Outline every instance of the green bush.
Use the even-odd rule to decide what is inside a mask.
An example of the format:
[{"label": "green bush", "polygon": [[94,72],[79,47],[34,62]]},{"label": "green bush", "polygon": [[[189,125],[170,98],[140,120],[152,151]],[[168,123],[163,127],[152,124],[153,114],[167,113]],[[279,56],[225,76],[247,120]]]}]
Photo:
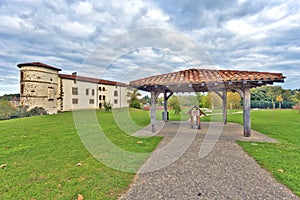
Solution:
[{"label": "green bush", "polygon": [[112,108],[112,106],[110,102],[106,102],[105,100],[104,105],[105,111],[107,111],[107,112],[111,110]]}]

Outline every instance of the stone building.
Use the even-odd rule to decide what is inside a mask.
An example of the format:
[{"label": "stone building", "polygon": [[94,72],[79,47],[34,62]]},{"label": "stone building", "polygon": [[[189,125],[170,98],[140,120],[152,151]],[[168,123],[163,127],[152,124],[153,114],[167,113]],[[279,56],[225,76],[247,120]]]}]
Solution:
[{"label": "stone building", "polygon": [[20,68],[20,105],[29,106],[29,109],[37,106],[42,107],[47,110],[50,115],[58,112],[85,109],[94,109],[103,108],[105,102],[110,102],[113,108],[118,108],[129,107],[130,94],[131,94],[130,90],[127,84],[106,80],[80,76],[78,76],[75,72],[70,75],[66,74],[60,74],[61,69],[39,62],[35,62],[31,63],[24,63],[16,65]]}]

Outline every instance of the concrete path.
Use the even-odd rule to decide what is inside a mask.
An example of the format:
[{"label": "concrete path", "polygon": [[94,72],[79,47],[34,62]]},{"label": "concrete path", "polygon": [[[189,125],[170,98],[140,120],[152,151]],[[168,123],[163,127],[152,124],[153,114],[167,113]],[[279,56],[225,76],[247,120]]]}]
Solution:
[{"label": "concrete path", "polygon": [[[164,124],[160,121],[161,130],[156,134],[164,137],[154,153],[140,170],[130,188],[120,199],[223,199],[300,199],[283,185],[274,180],[270,173],[263,169],[249,156],[248,156],[234,140],[243,140],[252,141],[254,145],[259,145],[259,142],[278,142],[275,140],[267,137],[253,130],[251,138],[244,138],[242,134],[244,129],[241,125],[229,123],[223,127],[221,123],[202,123],[202,130],[190,129],[188,122],[169,122]],[[150,130],[146,128],[141,131],[137,132],[135,136],[145,136]],[[204,153],[208,153],[207,157]]]}]

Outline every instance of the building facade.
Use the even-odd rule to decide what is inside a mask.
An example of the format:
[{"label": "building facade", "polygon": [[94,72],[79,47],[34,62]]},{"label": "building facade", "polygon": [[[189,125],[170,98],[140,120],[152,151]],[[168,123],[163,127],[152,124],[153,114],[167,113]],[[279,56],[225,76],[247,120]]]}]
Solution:
[{"label": "building facade", "polygon": [[27,106],[31,109],[37,106],[42,107],[50,114],[53,114],[59,112],[83,109],[100,109],[104,107],[104,102],[110,102],[113,108],[118,108],[129,107],[130,96],[131,92],[127,84],[106,80],[80,76],[75,73],[71,75],[65,74],[60,74],[61,69],[39,62],[34,62],[32,63],[24,63],[16,65],[20,68],[20,105]]}]

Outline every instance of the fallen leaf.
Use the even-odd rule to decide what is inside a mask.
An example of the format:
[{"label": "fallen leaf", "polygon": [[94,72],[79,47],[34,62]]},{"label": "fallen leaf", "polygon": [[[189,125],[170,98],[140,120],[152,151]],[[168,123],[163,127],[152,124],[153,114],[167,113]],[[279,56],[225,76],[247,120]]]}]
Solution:
[{"label": "fallen leaf", "polygon": [[137,141],[137,144],[143,144],[143,141]]},{"label": "fallen leaf", "polygon": [[282,169],[278,169],[278,172],[282,173],[286,171]]},{"label": "fallen leaf", "polygon": [[4,168],[8,165],[6,164],[2,164],[1,166],[0,164],[0,169]]},{"label": "fallen leaf", "polygon": [[82,163],[80,162],[76,164],[78,165],[76,166],[81,167],[82,165]]},{"label": "fallen leaf", "polygon": [[84,200],[84,199],[83,195],[79,194],[78,193],[78,197],[77,200]]}]

